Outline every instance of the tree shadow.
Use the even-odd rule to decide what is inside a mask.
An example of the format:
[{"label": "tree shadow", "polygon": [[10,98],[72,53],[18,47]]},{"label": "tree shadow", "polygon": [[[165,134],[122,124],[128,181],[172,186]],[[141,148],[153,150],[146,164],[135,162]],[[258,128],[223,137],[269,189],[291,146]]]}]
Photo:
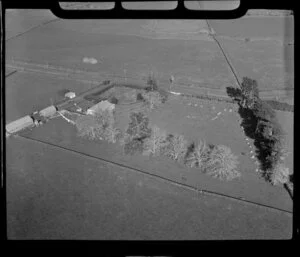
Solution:
[{"label": "tree shadow", "polygon": [[272,149],[270,148],[271,142],[263,137],[259,136],[260,135],[257,131],[257,127],[259,120],[251,109],[245,108],[242,106],[240,101],[241,97],[241,90],[237,88],[228,87],[226,88],[228,96],[232,98],[236,101],[239,106],[238,112],[242,120],[240,125],[243,129],[246,136],[249,138],[254,140],[255,154],[260,164],[260,168],[262,171],[262,175],[267,181],[269,178],[267,171],[272,167],[272,163],[269,157],[271,155]]},{"label": "tree shadow", "polygon": [[238,101],[240,100],[242,95],[241,93],[241,89],[233,87],[226,87],[226,91],[228,96],[233,99],[233,100]]}]

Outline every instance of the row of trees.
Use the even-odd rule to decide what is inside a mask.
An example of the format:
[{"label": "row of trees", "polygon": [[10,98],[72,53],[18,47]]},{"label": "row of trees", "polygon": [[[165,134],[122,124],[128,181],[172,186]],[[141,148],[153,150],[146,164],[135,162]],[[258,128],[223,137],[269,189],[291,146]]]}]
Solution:
[{"label": "row of trees", "polygon": [[257,82],[247,77],[244,77],[240,89],[228,88],[227,92],[236,100],[238,101],[240,108],[240,113],[243,119],[242,125],[244,126],[246,134],[250,137],[254,138],[257,149],[258,158],[261,162],[262,174],[267,180],[273,184],[283,183],[287,183],[289,178],[289,170],[283,166],[283,160],[285,155],[284,144],[284,134],[281,127],[276,118],[275,112],[271,106],[259,98],[259,92]]},{"label": "row of trees", "polygon": [[240,174],[237,170],[238,161],[236,157],[227,146],[221,145],[213,146],[215,145],[207,144],[201,140],[197,143],[190,143],[185,139],[183,135],[175,134],[167,134],[165,130],[163,130],[156,126],[149,128],[149,120],[143,113],[139,112],[137,113],[132,113],[130,117],[130,122],[123,140],[124,150],[125,154],[141,153],[148,156],[165,156],[176,161],[182,162],[188,166],[198,168],[203,172],[215,177],[226,180],[231,180],[240,176]]}]

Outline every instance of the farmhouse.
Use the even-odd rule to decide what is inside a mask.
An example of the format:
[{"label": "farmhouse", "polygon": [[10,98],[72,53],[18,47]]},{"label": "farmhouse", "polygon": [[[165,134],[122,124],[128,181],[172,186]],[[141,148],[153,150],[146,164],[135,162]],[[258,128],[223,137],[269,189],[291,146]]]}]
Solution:
[{"label": "farmhouse", "polygon": [[65,97],[71,99],[76,97],[76,96],[75,92],[67,92],[65,95]]},{"label": "farmhouse", "polygon": [[50,106],[40,111],[39,114],[44,117],[50,117],[54,115],[56,113],[57,109],[56,107],[52,105],[53,106]]},{"label": "farmhouse", "polygon": [[107,110],[111,111],[115,109],[115,104],[110,103],[109,101],[105,100],[106,101],[102,101],[93,106],[88,109],[86,113],[89,114],[93,115],[97,112],[99,111],[103,111]]},{"label": "farmhouse", "polygon": [[9,133],[14,133],[26,128],[33,125],[33,119],[28,115],[26,116],[21,118],[10,123],[6,125],[6,131]]}]

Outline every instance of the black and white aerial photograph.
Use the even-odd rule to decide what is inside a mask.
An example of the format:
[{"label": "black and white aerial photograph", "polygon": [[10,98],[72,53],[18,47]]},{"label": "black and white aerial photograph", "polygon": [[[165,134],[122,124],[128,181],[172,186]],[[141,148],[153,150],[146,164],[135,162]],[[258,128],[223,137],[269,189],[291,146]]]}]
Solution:
[{"label": "black and white aerial photograph", "polygon": [[[79,19],[58,17],[51,9],[6,8],[3,2],[4,31],[4,110],[3,133],[5,152],[6,234],[8,240],[251,240],[293,239],[294,153],[294,11],[286,9],[249,9],[239,18],[220,19],[104,18]],[[180,1],[186,10],[198,12],[210,10],[227,11],[237,9],[244,0],[134,1],[124,0],[119,7],[125,10],[175,10]],[[58,2],[61,9],[69,12],[78,10],[107,11],[115,8],[115,1],[94,1]]]}]

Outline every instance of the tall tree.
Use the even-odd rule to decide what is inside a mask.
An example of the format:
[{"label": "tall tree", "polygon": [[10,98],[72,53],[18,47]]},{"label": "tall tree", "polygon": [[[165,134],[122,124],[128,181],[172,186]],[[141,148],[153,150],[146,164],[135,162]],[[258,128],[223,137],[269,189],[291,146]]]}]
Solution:
[{"label": "tall tree", "polygon": [[241,103],[244,108],[248,108],[252,109],[256,101],[259,97],[258,85],[257,84],[256,80],[253,80],[247,77],[243,77],[243,82],[242,80],[241,87],[242,101]]}]

